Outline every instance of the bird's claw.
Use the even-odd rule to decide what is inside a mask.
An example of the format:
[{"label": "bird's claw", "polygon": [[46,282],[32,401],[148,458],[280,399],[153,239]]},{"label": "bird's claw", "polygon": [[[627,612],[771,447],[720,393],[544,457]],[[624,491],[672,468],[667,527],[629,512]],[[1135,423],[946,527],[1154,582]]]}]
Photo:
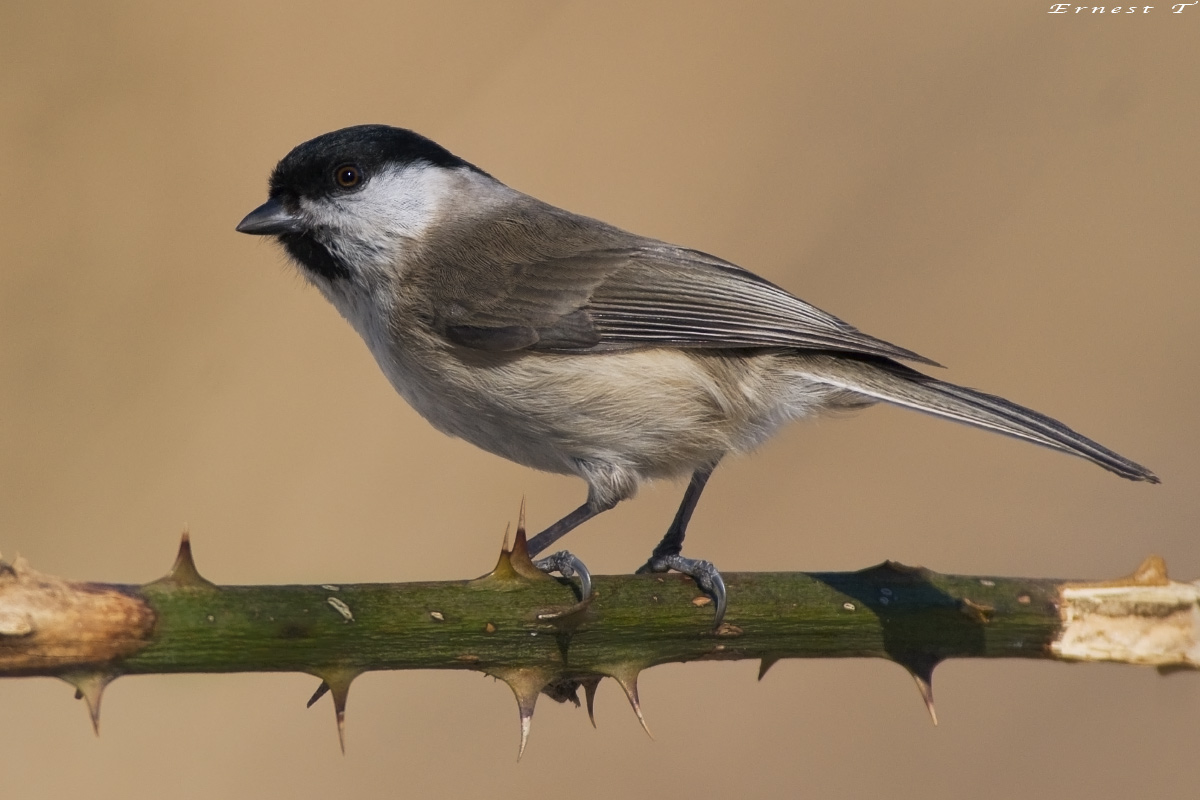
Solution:
[{"label": "bird's claw", "polygon": [[724,581],[720,573],[712,563],[706,560],[686,558],[677,554],[652,556],[648,562],[636,571],[640,574],[649,573],[658,573],[674,570],[692,578],[701,590],[715,601],[714,628],[720,626],[727,608],[727,594]]},{"label": "bird's claw", "polygon": [[534,566],[546,573],[557,572],[566,578],[578,577],[580,582],[581,601],[587,601],[592,595],[592,580],[590,572],[584,563],[570,552],[565,550],[554,553],[545,558],[534,561]]}]

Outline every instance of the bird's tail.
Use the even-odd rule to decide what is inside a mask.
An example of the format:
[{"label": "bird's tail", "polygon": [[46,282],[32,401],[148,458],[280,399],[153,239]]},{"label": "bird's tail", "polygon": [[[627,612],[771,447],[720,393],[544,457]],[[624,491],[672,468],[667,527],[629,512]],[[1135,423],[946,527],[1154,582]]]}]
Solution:
[{"label": "bird's tail", "polygon": [[1159,483],[1159,479],[1149,470],[1067,427],[1059,421],[1000,397],[941,381],[887,359],[838,359],[815,359],[801,370],[808,378],[880,400],[1011,436],[1085,458],[1126,479]]}]

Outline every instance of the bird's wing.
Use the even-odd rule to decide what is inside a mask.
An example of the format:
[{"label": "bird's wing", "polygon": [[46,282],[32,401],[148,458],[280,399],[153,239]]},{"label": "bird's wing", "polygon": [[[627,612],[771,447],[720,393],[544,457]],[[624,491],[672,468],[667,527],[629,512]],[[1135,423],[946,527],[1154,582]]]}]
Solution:
[{"label": "bird's wing", "polygon": [[715,349],[784,347],[846,352],[936,364],[918,354],[863,333],[750,272],[710,255],[654,241],[631,237],[616,246],[550,253],[536,261],[505,263],[496,259],[485,269],[470,270],[472,286],[442,287],[436,326],[451,341],[468,348],[498,352],[527,350],[561,352],[596,352],[662,346]]},{"label": "bird's wing", "polygon": [[783,347],[851,352],[935,364],[914,352],[868,335],[751,272],[704,253],[667,246],[641,249],[597,287],[583,308],[600,333],[602,343],[613,345],[665,345],[702,348]]}]

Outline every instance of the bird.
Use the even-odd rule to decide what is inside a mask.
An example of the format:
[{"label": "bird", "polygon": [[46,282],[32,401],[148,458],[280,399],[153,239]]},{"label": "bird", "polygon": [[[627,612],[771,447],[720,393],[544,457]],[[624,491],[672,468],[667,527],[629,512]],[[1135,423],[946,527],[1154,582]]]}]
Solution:
[{"label": "bird", "polygon": [[[430,139],[405,128],[371,124],[348,127],[320,135],[293,148],[271,171],[267,199],[237,224],[240,233],[275,237],[302,274],[359,333],[394,389],[436,429],[530,468],[581,477],[587,484],[587,501],[527,541],[530,555],[537,556],[574,528],[636,494],[640,484],[657,479],[690,478],[675,517],[639,572],[681,571],[713,598],[718,624],[728,605],[725,583],[713,563],[681,555],[688,523],[711,474],[726,455],[750,452],[790,421],[884,402],[989,430],[1078,456],[1132,481],[1159,482],[1154,473],[1047,416],[997,396],[943,381],[910,366],[940,367],[933,360],[865,333],[740,266],[706,253],[640,235],[548,204],[511,187]],[[587,565],[568,550],[536,561],[542,570],[580,579],[584,599],[592,593]]]}]

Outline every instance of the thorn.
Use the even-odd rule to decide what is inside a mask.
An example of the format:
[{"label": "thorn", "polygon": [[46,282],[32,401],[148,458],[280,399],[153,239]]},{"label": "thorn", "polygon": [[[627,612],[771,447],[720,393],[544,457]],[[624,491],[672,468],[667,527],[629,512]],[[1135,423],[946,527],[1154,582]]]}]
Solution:
[{"label": "thorn", "polygon": [[926,567],[906,565],[900,562],[890,560],[886,560],[879,564],[859,570],[856,574],[882,581],[888,581],[908,583],[925,582],[932,573]]},{"label": "thorn", "polygon": [[519,762],[523,756],[523,753],[527,743],[530,730],[532,717],[536,700],[527,704],[519,703],[520,724],[521,728],[521,735],[517,760]]},{"label": "thorn", "polygon": [[1167,586],[1171,584],[1164,559],[1157,555],[1152,554],[1145,559],[1134,572],[1127,576],[1111,581],[1069,583],[1064,584],[1064,588],[1086,588],[1091,589],[1142,586]]},{"label": "thorn", "polygon": [[959,603],[959,610],[974,622],[981,624],[986,624],[991,621],[995,611],[995,607],[977,603],[964,596]]},{"label": "thorn", "polygon": [[501,550],[497,562],[492,571],[476,580],[482,581],[489,580],[511,581],[517,579],[518,575],[514,569],[512,562],[512,552],[509,541],[509,536],[511,525],[506,525]]},{"label": "thorn", "polygon": [[170,571],[169,575],[177,581],[181,581],[190,578],[202,581],[195,563],[191,545],[189,532],[185,530],[181,535],[180,545],[178,550],[176,559]]},{"label": "thorn", "polygon": [[911,660],[905,661],[896,660],[899,664],[907,669],[913,678],[924,702],[933,724],[937,727],[938,721],[933,697],[932,686],[933,672],[939,662],[938,658],[927,656],[915,656]]},{"label": "thorn", "polygon": [[760,662],[758,673],[757,680],[761,681],[769,669],[781,659],[779,657],[769,656],[764,656]]},{"label": "thorn", "polygon": [[913,673],[913,677],[924,702],[934,727],[938,725],[938,720],[933,698],[931,679]]},{"label": "thorn", "polygon": [[104,688],[118,676],[112,673],[95,672],[91,673],[69,673],[59,676],[75,688],[75,699],[85,699],[95,734],[99,736],[99,725],[101,704]]},{"label": "thorn", "polygon": [[1159,586],[1166,585],[1170,583],[1165,562],[1161,556],[1152,554],[1146,558],[1132,574],[1129,579],[1135,584]]},{"label": "thorn", "polygon": [[637,682],[640,668],[630,666],[616,669],[610,673],[625,693],[628,700],[644,731],[653,740],[654,738],[648,727],[640,707]]},{"label": "thorn", "polygon": [[179,547],[175,561],[168,574],[163,577],[151,582],[148,586],[163,586],[177,588],[200,589],[218,589],[216,585],[201,576],[195,564],[191,546],[189,533],[186,529],[182,534]]},{"label": "thorn", "polygon": [[343,756],[345,755],[345,712],[348,695],[349,685],[349,681],[342,687],[332,689],[340,749]]},{"label": "thorn", "polygon": [[322,682],[307,703],[307,707],[311,707],[322,697],[327,693],[332,693],[340,748],[343,755],[345,754],[345,711],[351,682],[363,671],[355,669],[334,669],[319,676]]},{"label": "thorn", "polygon": [[536,568],[529,556],[526,544],[525,517],[524,499],[522,499],[518,525],[513,545],[509,547],[508,528],[506,527],[502,548],[498,561],[492,571],[476,580],[510,581],[522,579],[543,580],[554,580],[549,576]]},{"label": "thorn", "polygon": [[589,718],[593,728],[597,728],[594,716],[594,702],[598,686],[601,680],[600,676],[595,676],[582,679],[580,679],[580,683],[585,691],[586,705]]},{"label": "thorn", "polygon": [[513,546],[510,552],[513,558],[514,562],[520,559],[531,561],[528,553],[526,529],[524,523],[524,509],[522,506],[521,515],[521,519],[518,525],[515,536]]},{"label": "thorn", "polygon": [[503,669],[488,673],[508,684],[517,700],[520,719],[521,735],[517,760],[522,758],[527,742],[538,695],[551,679],[551,675],[542,669],[528,668]]},{"label": "thorn", "polygon": [[525,500],[522,496],[517,527],[512,548],[510,552],[510,557],[514,571],[523,577],[530,578],[544,578],[554,580],[537,568],[534,564],[528,551],[525,515]]},{"label": "thorn", "polygon": [[330,690],[329,685],[323,680],[316,690],[307,702],[306,704],[306,708],[310,708],[322,697]]}]

